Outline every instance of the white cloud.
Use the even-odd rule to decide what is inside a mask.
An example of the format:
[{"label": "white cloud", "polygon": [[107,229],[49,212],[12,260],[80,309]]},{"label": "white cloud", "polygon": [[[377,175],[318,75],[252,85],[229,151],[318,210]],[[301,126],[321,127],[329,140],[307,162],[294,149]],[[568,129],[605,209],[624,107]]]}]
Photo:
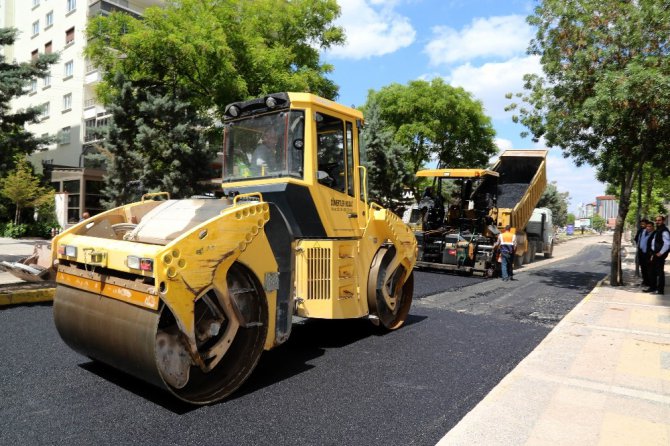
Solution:
[{"label": "white cloud", "polygon": [[358,60],[392,53],[401,48],[411,45],[415,39],[416,33],[408,18],[393,11],[399,0],[338,0],[342,13],[336,24],[344,28],[347,40],[345,45],[334,47],[328,50],[327,54],[332,57],[337,58]]},{"label": "white cloud", "polygon": [[505,112],[503,108],[511,102],[505,98],[505,94],[523,91],[523,75],[529,73],[541,74],[541,65],[537,56],[514,57],[504,62],[496,63],[487,63],[480,66],[474,66],[468,63],[455,68],[446,79],[452,86],[459,86],[472,93],[475,97],[483,102],[487,114],[495,119],[510,117],[510,113]]},{"label": "white cloud", "polygon": [[425,51],[429,56],[431,65],[451,64],[456,62],[472,60],[481,57],[508,58],[524,52],[533,36],[532,28],[525,21],[525,16],[519,15],[511,15],[507,16],[497,16],[486,18],[474,18],[472,23],[459,31],[449,27],[443,26],[433,27],[434,38],[425,46]]},{"label": "white cloud", "polygon": [[[497,137],[498,138],[495,138],[494,142],[496,146],[500,152],[507,150],[509,150],[513,148],[513,144],[511,140]],[[497,154],[496,157],[497,159]]]}]

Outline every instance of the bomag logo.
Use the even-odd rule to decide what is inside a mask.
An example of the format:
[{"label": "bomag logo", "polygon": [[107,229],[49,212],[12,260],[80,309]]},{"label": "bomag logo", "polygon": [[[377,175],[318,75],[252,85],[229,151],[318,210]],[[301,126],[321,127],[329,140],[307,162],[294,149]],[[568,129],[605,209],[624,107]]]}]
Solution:
[{"label": "bomag logo", "polygon": [[331,198],[330,202],[332,211],[349,211],[352,209],[353,205],[353,201],[351,200],[343,200]]}]

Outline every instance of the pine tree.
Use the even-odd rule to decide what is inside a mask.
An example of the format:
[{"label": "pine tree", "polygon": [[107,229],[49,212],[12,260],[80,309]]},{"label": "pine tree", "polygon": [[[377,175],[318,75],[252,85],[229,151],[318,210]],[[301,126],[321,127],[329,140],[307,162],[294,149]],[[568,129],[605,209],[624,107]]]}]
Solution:
[{"label": "pine tree", "polygon": [[196,108],[189,100],[186,92],[176,87],[167,92],[160,88],[154,88],[140,105],[141,118],[138,122],[137,145],[145,161],[142,166],[142,180],[145,187],[152,190],[169,192],[172,197],[183,198],[206,191],[205,182],[215,176],[210,164],[215,156],[215,150],[207,144],[207,130],[211,125],[211,120],[197,112]]},{"label": "pine tree", "polygon": [[366,164],[368,173],[369,191],[370,196],[384,206],[392,209],[401,203],[405,185],[409,177],[408,168],[404,160],[407,150],[394,141],[393,134],[380,115],[380,108],[377,100],[371,99],[368,103],[366,109],[366,123],[361,142],[367,159]]},{"label": "pine tree", "polygon": [[169,88],[158,85],[148,85],[130,81],[119,72],[114,79],[115,98],[107,107],[112,116],[107,128],[103,151],[110,155],[103,193],[107,198],[102,204],[110,208],[139,199],[142,193],[153,191],[166,191],[176,198],[183,198],[206,191],[205,183],[215,175],[210,166],[215,154],[215,149],[207,144],[207,130],[211,125],[210,119],[200,116],[188,98],[187,93],[177,87]]},{"label": "pine tree", "polygon": [[[25,88],[33,79],[42,78],[46,75],[51,65],[58,60],[58,54],[42,54],[30,62],[18,63],[8,63],[0,52],[0,179],[15,166],[15,155],[26,155],[31,153],[41,146],[50,142],[50,138],[37,137],[25,129],[26,124],[37,121],[41,111],[41,107],[32,107],[11,113],[11,101],[28,93]],[[11,28],[0,28],[0,46],[11,46],[15,41],[18,30]]]},{"label": "pine tree", "polygon": [[114,101],[106,106],[111,115],[110,121],[106,131],[103,147],[110,155],[110,159],[107,164],[107,173],[105,177],[105,185],[102,191],[104,198],[101,203],[109,208],[134,201],[141,195],[140,176],[141,157],[136,151],[137,120],[139,119],[139,104],[137,95],[143,91],[137,89],[121,74],[117,74],[114,79],[117,93]]}]

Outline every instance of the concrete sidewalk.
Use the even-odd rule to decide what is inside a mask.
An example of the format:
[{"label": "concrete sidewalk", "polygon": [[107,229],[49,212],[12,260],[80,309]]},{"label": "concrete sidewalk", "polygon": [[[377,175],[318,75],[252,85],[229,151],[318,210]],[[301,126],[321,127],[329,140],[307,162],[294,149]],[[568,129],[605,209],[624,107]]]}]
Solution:
[{"label": "concrete sidewalk", "polygon": [[629,286],[611,287],[606,283],[601,283],[563,319],[533,352],[528,356],[440,441],[439,445],[649,445],[670,446],[670,287],[666,288],[666,296],[642,293],[634,274],[634,265],[629,258],[624,264],[624,277]]}]

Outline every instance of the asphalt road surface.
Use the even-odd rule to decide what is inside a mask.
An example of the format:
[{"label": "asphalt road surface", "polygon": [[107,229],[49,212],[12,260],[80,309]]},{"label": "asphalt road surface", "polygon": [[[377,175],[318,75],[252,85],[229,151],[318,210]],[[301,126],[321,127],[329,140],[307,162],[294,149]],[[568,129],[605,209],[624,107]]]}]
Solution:
[{"label": "asphalt road surface", "polygon": [[383,335],[367,321],[305,321],[295,324],[289,342],[263,355],[253,375],[232,398],[212,406],[196,407],[177,402],[165,392],[71,351],[60,339],[53,324],[51,305],[21,306],[0,310],[0,444],[54,444],[77,445],[106,444],[290,445],[435,444],[547,335],[551,328],[607,274],[610,244],[592,244],[571,258],[518,274],[515,282],[455,276],[443,273],[417,272],[415,299],[406,327]]}]

